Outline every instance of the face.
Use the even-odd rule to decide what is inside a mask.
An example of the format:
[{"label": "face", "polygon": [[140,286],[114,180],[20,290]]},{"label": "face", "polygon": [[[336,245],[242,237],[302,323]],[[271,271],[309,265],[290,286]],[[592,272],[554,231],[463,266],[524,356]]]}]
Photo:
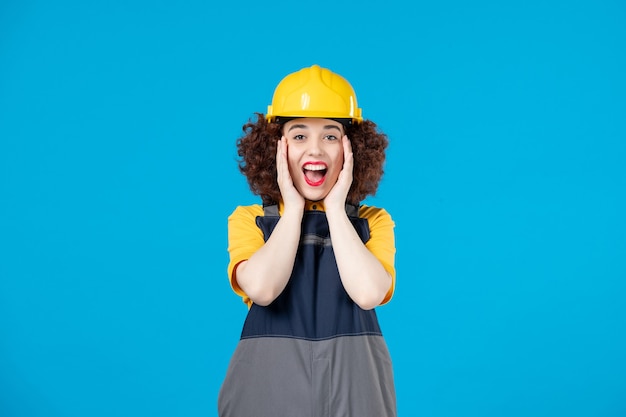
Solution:
[{"label": "face", "polygon": [[317,201],[323,200],[335,184],[342,169],[344,158],[342,140],[344,129],[342,124],[334,120],[314,118],[301,118],[286,122],[283,128],[283,133],[287,140],[287,155],[290,174],[295,187],[306,200]]}]

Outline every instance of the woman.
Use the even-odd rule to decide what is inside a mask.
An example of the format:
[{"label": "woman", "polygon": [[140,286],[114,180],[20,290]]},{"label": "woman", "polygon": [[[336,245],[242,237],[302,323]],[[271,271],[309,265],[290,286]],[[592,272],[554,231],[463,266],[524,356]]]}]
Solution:
[{"label": "woman", "polygon": [[348,81],[327,69],[315,65],[288,75],[278,84],[266,116],[257,112],[257,121],[244,124],[244,135],[237,142],[241,171],[247,178],[253,193],[261,196],[264,205],[238,206],[229,218],[229,276],[232,287],[250,307],[238,346],[233,356],[219,395],[218,408],[220,416],[292,416],[396,416],[396,407],[391,360],[373,308],[390,301],[395,285],[393,220],[385,210],[359,204],[368,195],[374,195],[383,172],[387,138],[371,121],[363,119],[354,91]]}]

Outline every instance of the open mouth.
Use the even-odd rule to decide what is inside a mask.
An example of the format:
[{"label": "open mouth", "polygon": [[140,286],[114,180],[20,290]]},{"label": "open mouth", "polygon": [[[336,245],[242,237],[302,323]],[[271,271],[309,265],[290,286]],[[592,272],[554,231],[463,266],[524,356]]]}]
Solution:
[{"label": "open mouth", "polygon": [[306,163],[303,167],[303,171],[306,183],[311,186],[319,186],[324,182],[327,171],[327,166],[323,163]]}]

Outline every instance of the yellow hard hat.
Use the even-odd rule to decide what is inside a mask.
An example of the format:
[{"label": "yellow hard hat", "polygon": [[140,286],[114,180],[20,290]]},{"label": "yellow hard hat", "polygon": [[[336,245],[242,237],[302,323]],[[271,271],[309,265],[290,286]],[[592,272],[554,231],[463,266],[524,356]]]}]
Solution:
[{"label": "yellow hard hat", "polygon": [[348,81],[341,76],[317,65],[313,65],[290,74],[283,78],[276,88],[273,96],[272,103],[268,108],[266,117],[269,122],[300,117],[306,117],[336,119],[345,119],[356,124],[362,121],[362,109],[357,106],[356,94]]}]

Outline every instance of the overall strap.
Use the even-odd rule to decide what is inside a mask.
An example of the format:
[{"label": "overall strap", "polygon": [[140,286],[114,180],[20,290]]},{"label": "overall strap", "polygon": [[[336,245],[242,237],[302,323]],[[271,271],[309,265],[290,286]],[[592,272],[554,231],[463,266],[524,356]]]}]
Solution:
[{"label": "overall strap", "polygon": [[264,204],[263,206],[264,216],[273,216],[278,217],[279,215],[278,205],[276,204],[270,204],[266,205]]},{"label": "overall strap", "polygon": [[345,205],[347,214],[350,217],[359,217],[359,209],[360,205],[358,204],[354,205],[354,204],[345,203],[347,204]]}]

